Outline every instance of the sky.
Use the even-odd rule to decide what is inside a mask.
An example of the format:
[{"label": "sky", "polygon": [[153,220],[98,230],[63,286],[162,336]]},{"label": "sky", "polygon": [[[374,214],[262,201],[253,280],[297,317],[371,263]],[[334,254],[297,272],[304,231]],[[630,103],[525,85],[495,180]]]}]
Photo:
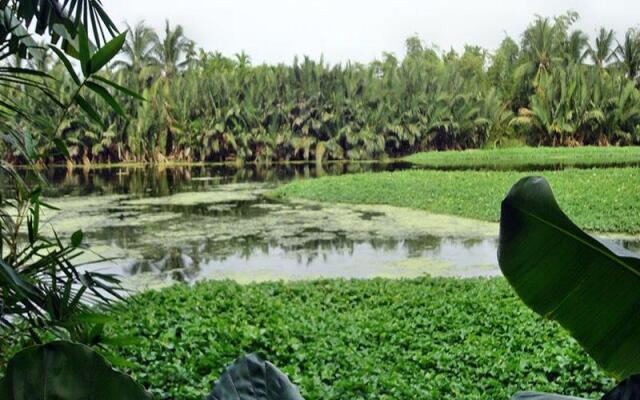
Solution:
[{"label": "sky", "polygon": [[592,40],[601,25],[616,30],[621,41],[627,27],[640,27],[640,1],[634,0],[375,0],[103,0],[103,4],[115,21],[121,24],[126,21],[132,24],[142,19],[157,29],[162,29],[167,18],[174,24],[182,24],[187,36],[196,41],[197,45],[208,51],[219,51],[230,56],[243,50],[250,55],[253,64],[291,63],[295,55],[307,55],[317,60],[322,55],[330,64],[343,63],[349,60],[366,63],[380,57],[383,52],[392,52],[401,57],[404,53],[404,40],[415,33],[427,44],[435,44],[444,49],[462,49],[465,44],[479,45],[490,50],[496,49],[507,34],[517,39],[536,15],[555,16],[570,10],[577,11],[581,17],[576,26],[586,32]]}]

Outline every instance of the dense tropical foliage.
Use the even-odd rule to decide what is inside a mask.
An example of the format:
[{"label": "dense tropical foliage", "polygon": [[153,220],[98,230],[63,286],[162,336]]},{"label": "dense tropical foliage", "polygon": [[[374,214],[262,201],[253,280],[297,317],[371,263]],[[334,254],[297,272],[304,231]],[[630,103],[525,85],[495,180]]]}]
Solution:
[{"label": "dense tropical foliage", "polygon": [[[60,129],[59,136],[70,143],[72,162],[215,161],[231,160],[265,162],[291,160],[366,159],[407,154],[426,149],[457,149],[510,144],[514,142],[549,145],[611,144],[624,145],[640,143],[640,94],[639,90],[640,34],[631,28],[619,42],[612,32],[603,28],[593,41],[573,26],[578,16],[571,12],[555,18],[536,17],[518,41],[507,36],[495,52],[468,45],[461,54],[425,46],[417,36],[406,40],[406,56],[401,60],[391,53],[366,65],[355,63],[333,65],[307,58],[295,59],[291,65],[253,65],[244,52],[229,58],[221,54],[195,50],[194,42],[186,38],[182,28],[168,24],[160,35],[141,22],[131,27],[122,59],[112,64],[111,76],[121,84],[139,89],[150,100],[144,103],[130,102],[123,110],[131,119],[127,121],[105,106],[97,94],[86,101],[107,115],[105,127],[92,119],[71,113]],[[20,99],[38,117],[48,119],[47,107],[40,107],[28,96]],[[65,68],[44,58],[29,61],[43,66],[55,76]],[[70,90],[68,78],[56,88],[62,94]],[[36,134],[35,143],[46,148]]]},{"label": "dense tropical foliage", "polygon": [[[49,162],[83,163],[121,161],[256,161],[362,159],[402,155],[428,149],[461,149],[521,142],[551,145],[627,145],[640,143],[640,35],[631,29],[619,44],[613,32],[602,27],[592,44],[584,33],[573,29],[577,14],[535,19],[517,42],[507,37],[495,53],[468,45],[461,55],[424,46],[418,37],[407,39],[407,55],[401,62],[390,53],[368,65],[352,64],[330,66],[307,58],[290,66],[253,65],[244,52],[230,58],[197,50],[181,29],[168,23],[160,36],[141,23],[120,35],[98,0],[10,0],[0,2],[0,130],[2,157],[0,167],[0,361],[0,398],[146,398],[152,395],[126,375],[116,371],[91,346],[123,343],[136,336],[138,346],[119,351],[133,376],[162,398],[202,398],[203,388],[236,355],[259,349],[281,363],[308,398],[377,398],[504,397],[518,389],[532,387],[584,395],[603,393],[613,382],[586,355],[590,353],[602,367],[622,377],[638,372],[636,306],[639,259],[614,252],[579,229],[563,214],[544,180],[528,178],[516,185],[503,203],[499,254],[502,271],[526,304],[542,315],[558,320],[577,340],[523,308],[502,279],[444,279],[329,281],[240,285],[229,282],[207,282],[144,293],[105,312],[105,307],[121,296],[118,277],[79,267],[84,235],[80,230],[65,238],[42,232],[41,209],[53,207],[41,199],[46,181],[38,168]],[[386,203],[490,219],[505,186],[522,175],[517,172],[455,172],[407,171],[321,179],[278,188],[277,195],[341,201]],[[567,207],[591,229],[638,233],[637,168],[603,170],[571,170],[548,173],[550,180],[578,192],[565,191]],[[223,373],[209,399],[259,398],[260,387],[267,398],[301,398],[287,377],[270,364],[252,356],[240,358]],[[637,375],[624,382],[604,399],[627,398],[637,387]],[[128,86],[146,94],[147,101],[140,103]],[[115,100],[114,91],[130,95],[124,105]],[[26,172],[17,173],[12,162],[27,163]],[[110,317],[119,322],[114,329],[103,324]],[[603,188],[598,198],[589,195],[594,186]],[[606,215],[593,211],[606,201]]]},{"label": "dense tropical foliage", "polygon": [[[91,93],[124,117],[123,109],[107,88],[132,95],[134,93],[99,74],[120,50],[125,40],[125,34],[118,34],[113,23],[105,13],[99,0],[76,2],[49,0],[16,0],[0,2],[3,17],[0,24],[0,60],[4,60],[0,70],[0,139],[6,153],[19,154],[28,167],[20,174],[5,159],[0,161],[0,349],[10,342],[23,339],[39,343],[55,336],[95,345],[104,343],[104,316],[99,314],[100,308],[121,297],[120,281],[115,276],[81,268],[78,258],[82,255],[83,234],[81,230],[62,238],[46,229],[41,210],[52,207],[41,198],[46,182],[37,166],[50,156],[69,157],[68,148],[58,133],[65,131],[63,122],[77,109],[90,119],[100,122],[100,116],[85,98]],[[45,56],[47,51],[53,53],[61,68],[56,76],[47,73]],[[41,116],[35,115],[30,107],[42,107],[44,100],[46,108]],[[68,90],[64,94],[56,92],[55,85],[63,82]],[[74,68],[70,58],[78,59],[79,71]],[[6,59],[18,60],[16,66],[8,65]],[[23,66],[21,60],[27,60],[28,64]],[[26,93],[22,99],[18,93]]]}]

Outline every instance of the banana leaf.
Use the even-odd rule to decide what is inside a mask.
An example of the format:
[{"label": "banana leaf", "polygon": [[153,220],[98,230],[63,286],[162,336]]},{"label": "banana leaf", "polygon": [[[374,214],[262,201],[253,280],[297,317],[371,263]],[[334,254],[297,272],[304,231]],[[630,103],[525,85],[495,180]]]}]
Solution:
[{"label": "banana leaf", "polygon": [[511,398],[511,400],[586,400],[581,398],[573,397],[551,394],[542,393],[526,392],[518,393]]},{"label": "banana leaf", "polygon": [[508,281],[526,305],[542,316],[560,323],[604,369],[622,379],[640,371],[640,259],[627,251],[607,245],[581,230],[562,212],[554,197],[550,185],[543,177],[526,177],[515,184],[502,203],[498,257],[501,270]]},{"label": "banana leaf", "polygon": [[111,368],[104,358],[86,346],[64,341],[58,341],[42,345],[26,348],[17,354],[9,363],[4,379],[0,381],[0,399],[7,400],[27,400],[54,399],[77,400],[91,399],[96,400],[138,400],[151,399],[150,395],[139,385],[133,381],[130,377]]},{"label": "banana leaf", "polygon": [[238,359],[231,365],[226,370],[215,384],[213,390],[206,400],[304,400],[300,394],[296,386],[291,383],[287,376],[280,371],[272,364],[263,360],[255,354],[249,354]]},{"label": "banana leaf", "polygon": [[[625,380],[618,385],[611,391],[603,396],[601,400],[640,400],[640,375],[635,375]],[[585,400],[575,397],[563,396],[551,394],[528,392],[521,392],[513,396],[511,400]]]}]

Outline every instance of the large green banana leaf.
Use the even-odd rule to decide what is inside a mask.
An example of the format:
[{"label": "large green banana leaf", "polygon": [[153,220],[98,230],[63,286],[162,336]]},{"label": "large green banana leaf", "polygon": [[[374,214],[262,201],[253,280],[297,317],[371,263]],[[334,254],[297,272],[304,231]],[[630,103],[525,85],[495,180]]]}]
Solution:
[{"label": "large green banana leaf", "polygon": [[[601,400],[636,400],[640,399],[640,375],[635,375],[620,383],[611,391],[603,396]],[[579,398],[573,397],[563,396],[551,394],[528,392],[521,392],[513,396],[511,400],[584,400]]]},{"label": "large green banana leaf", "polygon": [[[560,209],[546,180],[540,177],[529,177],[521,180],[512,188],[502,204],[498,257],[502,272],[517,293],[528,306],[544,317],[557,321],[572,334],[591,356],[605,369],[621,378],[640,372],[640,259],[621,249],[613,249],[587,234],[575,225]],[[597,188],[593,188],[593,195],[597,196]]]},{"label": "large green banana leaf", "polygon": [[249,354],[238,359],[231,365],[227,369],[215,384],[212,392],[206,400],[304,400],[300,394],[296,386],[291,383],[287,376],[270,363],[263,360],[253,354]]},{"label": "large green banana leaf", "polygon": [[30,347],[17,354],[9,363],[5,377],[0,383],[0,400],[40,400],[49,399],[82,400],[90,399],[95,400],[140,400],[151,399],[148,393],[128,376],[112,369],[105,359],[86,346],[68,342],[58,341],[43,345]]}]

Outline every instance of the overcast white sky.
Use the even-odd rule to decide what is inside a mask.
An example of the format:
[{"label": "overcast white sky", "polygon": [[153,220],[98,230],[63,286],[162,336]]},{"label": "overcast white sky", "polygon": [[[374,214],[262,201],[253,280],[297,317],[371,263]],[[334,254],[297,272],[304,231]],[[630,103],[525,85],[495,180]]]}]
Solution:
[{"label": "overcast white sky", "polygon": [[507,33],[518,38],[535,14],[554,16],[573,9],[582,15],[578,25],[593,38],[601,24],[617,31],[620,37],[627,28],[640,26],[640,1],[636,0],[210,0],[103,0],[104,5],[116,21],[135,22],[142,19],[158,29],[162,27],[166,18],[185,27],[186,34],[206,50],[218,50],[229,56],[243,50],[251,56],[253,63],[290,63],[295,55],[308,55],[317,59],[322,53],[327,61],[334,63],[350,60],[368,62],[385,51],[391,51],[402,57],[404,53],[404,39],[416,33],[428,44],[436,44],[443,48],[461,49],[464,44],[475,44],[494,50]]}]

